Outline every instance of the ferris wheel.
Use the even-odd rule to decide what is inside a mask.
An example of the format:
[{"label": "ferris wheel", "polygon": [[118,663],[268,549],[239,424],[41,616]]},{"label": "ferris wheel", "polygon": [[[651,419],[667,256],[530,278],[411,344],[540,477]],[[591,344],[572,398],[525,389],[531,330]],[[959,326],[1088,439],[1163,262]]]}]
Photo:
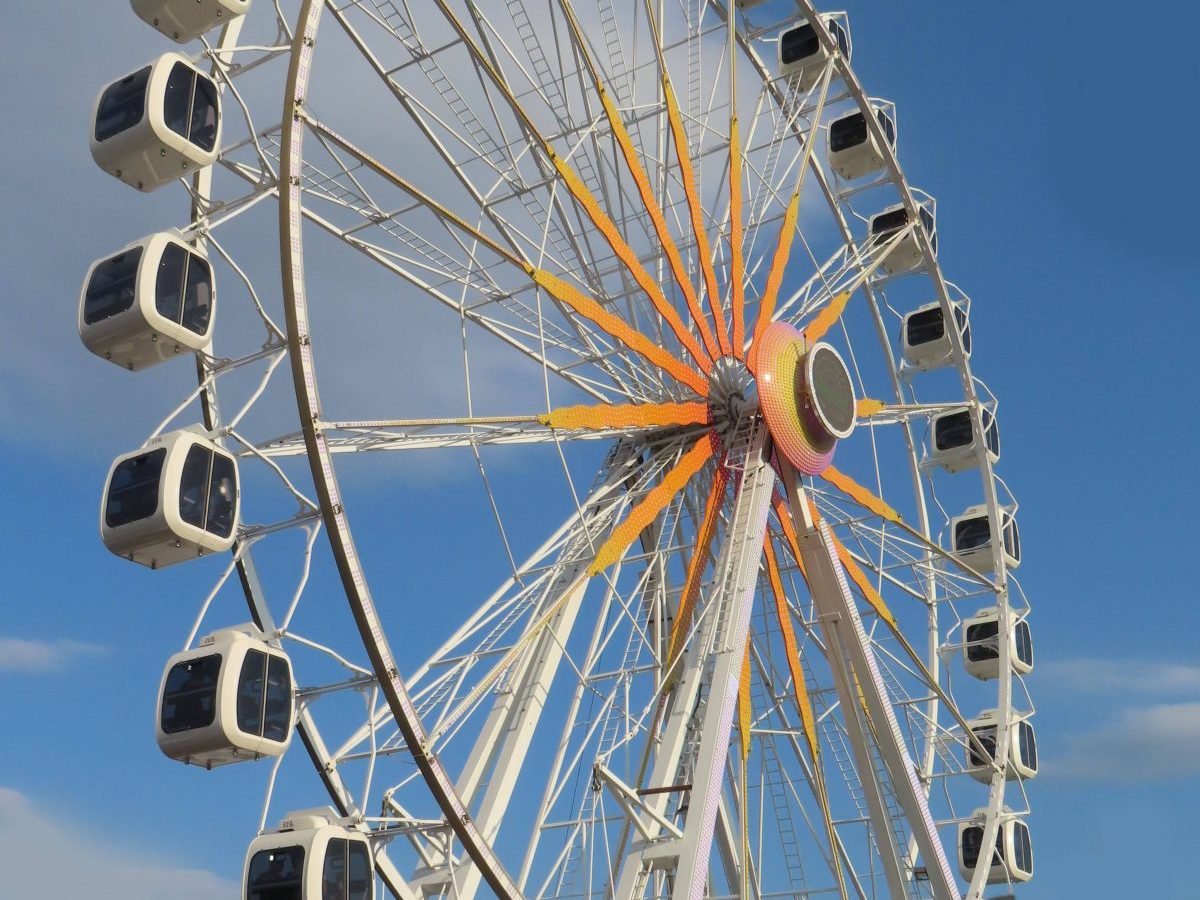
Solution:
[{"label": "ferris wheel", "polygon": [[850,17],[796,0],[423,0],[131,0],[137,15],[184,49],[168,52],[100,90],[90,144],[101,168],[142,192],[179,182],[191,215],[92,264],[80,299],[79,332],[90,351],[135,373],[187,355],[199,382],[142,444],[112,463],[101,506],[101,537],[114,554],[156,569],[213,555],[215,582],[166,665],[157,700],[157,741],[167,757],[213,770],[260,762],[266,799],[247,802],[244,896],[253,900],[473,897],[940,897],[1007,895],[1034,875],[1026,783],[1037,774],[1029,606],[1013,574],[1021,559],[1016,502],[999,475],[998,401],[971,371],[970,299],[939,268],[936,201],[904,180],[896,106],[868,94],[853,71]]}]

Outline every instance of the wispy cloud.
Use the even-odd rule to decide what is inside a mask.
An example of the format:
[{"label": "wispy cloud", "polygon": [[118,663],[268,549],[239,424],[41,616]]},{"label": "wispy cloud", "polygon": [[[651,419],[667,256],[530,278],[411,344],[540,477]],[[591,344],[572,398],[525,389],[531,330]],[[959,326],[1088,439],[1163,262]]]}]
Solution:
[{"label": "wispy cloud", "polygon": [[47,641],[0,637],[0,672],[44,673],[59,670],[76,658],[100,655],[106,652],[106,648],[97,645],[66,639]]},{"label": "wispy cloud", "polygon": [[4,871],[3,890],[5,897],[36,897],[40,900],[74,900],[79,897],[111,897],[126,900],[159,900],[165,896],[176,900],[219,900],[237,896],[239,886],[208,871],[169,866],[162,861],[139,859],[100,836],[76,826],[65,827],[41,812],[29,798],[17,791],[0,786],[0,871]]},{"label": "wispy cloud", "polygon": [[1043,683],[1078,691],[1172,695],[1187,694],[1200,696],[1200,666],[1154,661],[1093,658],[1076,658],[1042,663],[1039,667],[1039,676]]},{"label": "wispy cloud", "polygon": [[1200,741],[1200,703],[1174,703],[1126,709],[1113,721],[1097,729],[1073,736],[1067,742],[1064,756],[1049,760],[1042,767],[1045,774],[1057,777],[1130,781],[1161,780],[1191,776],[1200,773],[1200,755],[1194,751]]}]

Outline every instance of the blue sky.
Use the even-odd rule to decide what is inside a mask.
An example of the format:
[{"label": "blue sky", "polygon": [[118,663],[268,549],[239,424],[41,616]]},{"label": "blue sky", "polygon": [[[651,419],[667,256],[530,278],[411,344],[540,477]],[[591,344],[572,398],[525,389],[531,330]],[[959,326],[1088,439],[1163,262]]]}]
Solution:
[{"label": "blue sky", "polygon": [[[1197,326],[1194,224],[1200,193],[1191,172],[1200,63],[1189,42],[1198,21],[1178,4],[1089,5],[1086,17],[1069,4],[871,3],[850,3],[856,68],[869,91],[899,105],[902,162],[911,183],[937,196],[942,265],[974,299],[975,370],[1002,401],[1004,451],[999,471],[1021,501],[1022,582],[1034,605],[1039,667],[1032,682],[1045,772],[1031,787],[1039,877],[1022,897],[1193,898],[1198,892],[1179,861],[1195,855],[1194,810],[1200,801],[1200,613],[1191,579],[1198,500],[1191,402],[1200,390],[1193,348]],[[74,330],[79,282],[90,260],[174,217],[180,196],[138,198],[94,169],[87,150],[87,115],[98,85],[157,53],[162,44],[119,3],[65,0],[56,5],[14,4],[0,36],[0,104],[7,114],[0,195],[5,314],[0,332],[0,442],[8,513],[0,522],[0,545],[8,575],[0,619],[0,898],[77,896],[85,883],[99,896],[163,896],[231,896],[256,815],[263,772],[231,772],[218,783],[166,761],[152,743],[153,699],[164,657],[180,644],[214,567],[160,579],[110,558],[96,536],[96,505],[110,458],[141,441],[187,378],[177,370],[149,389],[87,357]],[[49,895],[33,887],[37,863],[51,860],[77,882]]]}]

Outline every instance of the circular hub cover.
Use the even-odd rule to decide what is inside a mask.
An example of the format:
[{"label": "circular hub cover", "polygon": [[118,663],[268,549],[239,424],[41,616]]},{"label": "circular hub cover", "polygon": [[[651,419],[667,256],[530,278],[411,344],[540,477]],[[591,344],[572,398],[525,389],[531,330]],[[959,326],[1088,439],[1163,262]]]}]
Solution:
[{"label": "circular hub cover", "polygon": [[804,474],[815,475],[823,471],[832,461],[837,441],[851,435],[855,422],[855,398],[851,378],[843,360],[832,346],[822,343],[807,346],[801,333],[787,323],[775,322],[762,334],[756,357],[757,379],[761,408],[778,452]]}]

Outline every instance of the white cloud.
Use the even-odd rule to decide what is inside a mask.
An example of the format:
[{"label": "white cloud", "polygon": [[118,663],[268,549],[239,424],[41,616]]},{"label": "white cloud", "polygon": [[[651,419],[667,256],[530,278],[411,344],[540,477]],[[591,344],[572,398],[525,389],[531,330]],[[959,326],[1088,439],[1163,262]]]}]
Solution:
[{"label": "white cloud", "polygon": [[124,900],[227,900],[238,895],[238,885],[203,870],[173,867],[166,861],[139,860],[103,837],[76,827],[68,828],[44,816],[26,796],[17,791],[0,786],[0,872],[0,891],[5,897],[47,900],[74,900],[79,897],[120,898]]},{"label": "white cloud", "polygon": [[1200,666],[1151,661],[1098,658],[1078,658],[1045,662],[1039,666],[1039,674],[1046,683],[1054,683],[1072,690],[1109,693],[1114,691],[1132,693],[1200,695]]},{"label": "white cloud", "polygon": [[1153,704],[1124,710],[1116,720],[1097,729],[1073,736],[1067,743],[1065,755],[1048,761],[1042,766],[1043,773],[1054,776],[1123,781],[1139,781],[1178,778],[1200,774],[1200,756],[1194,750],[1200,742],[1200,703]]},{"label": "white cloud", "polygon": [[97,645],[66,639],[47,641],[0,637],[0,671],[12,671],[28,673],[44,673],[60,669],[79,656],[93,656],[105,653],[106,649]]}]

